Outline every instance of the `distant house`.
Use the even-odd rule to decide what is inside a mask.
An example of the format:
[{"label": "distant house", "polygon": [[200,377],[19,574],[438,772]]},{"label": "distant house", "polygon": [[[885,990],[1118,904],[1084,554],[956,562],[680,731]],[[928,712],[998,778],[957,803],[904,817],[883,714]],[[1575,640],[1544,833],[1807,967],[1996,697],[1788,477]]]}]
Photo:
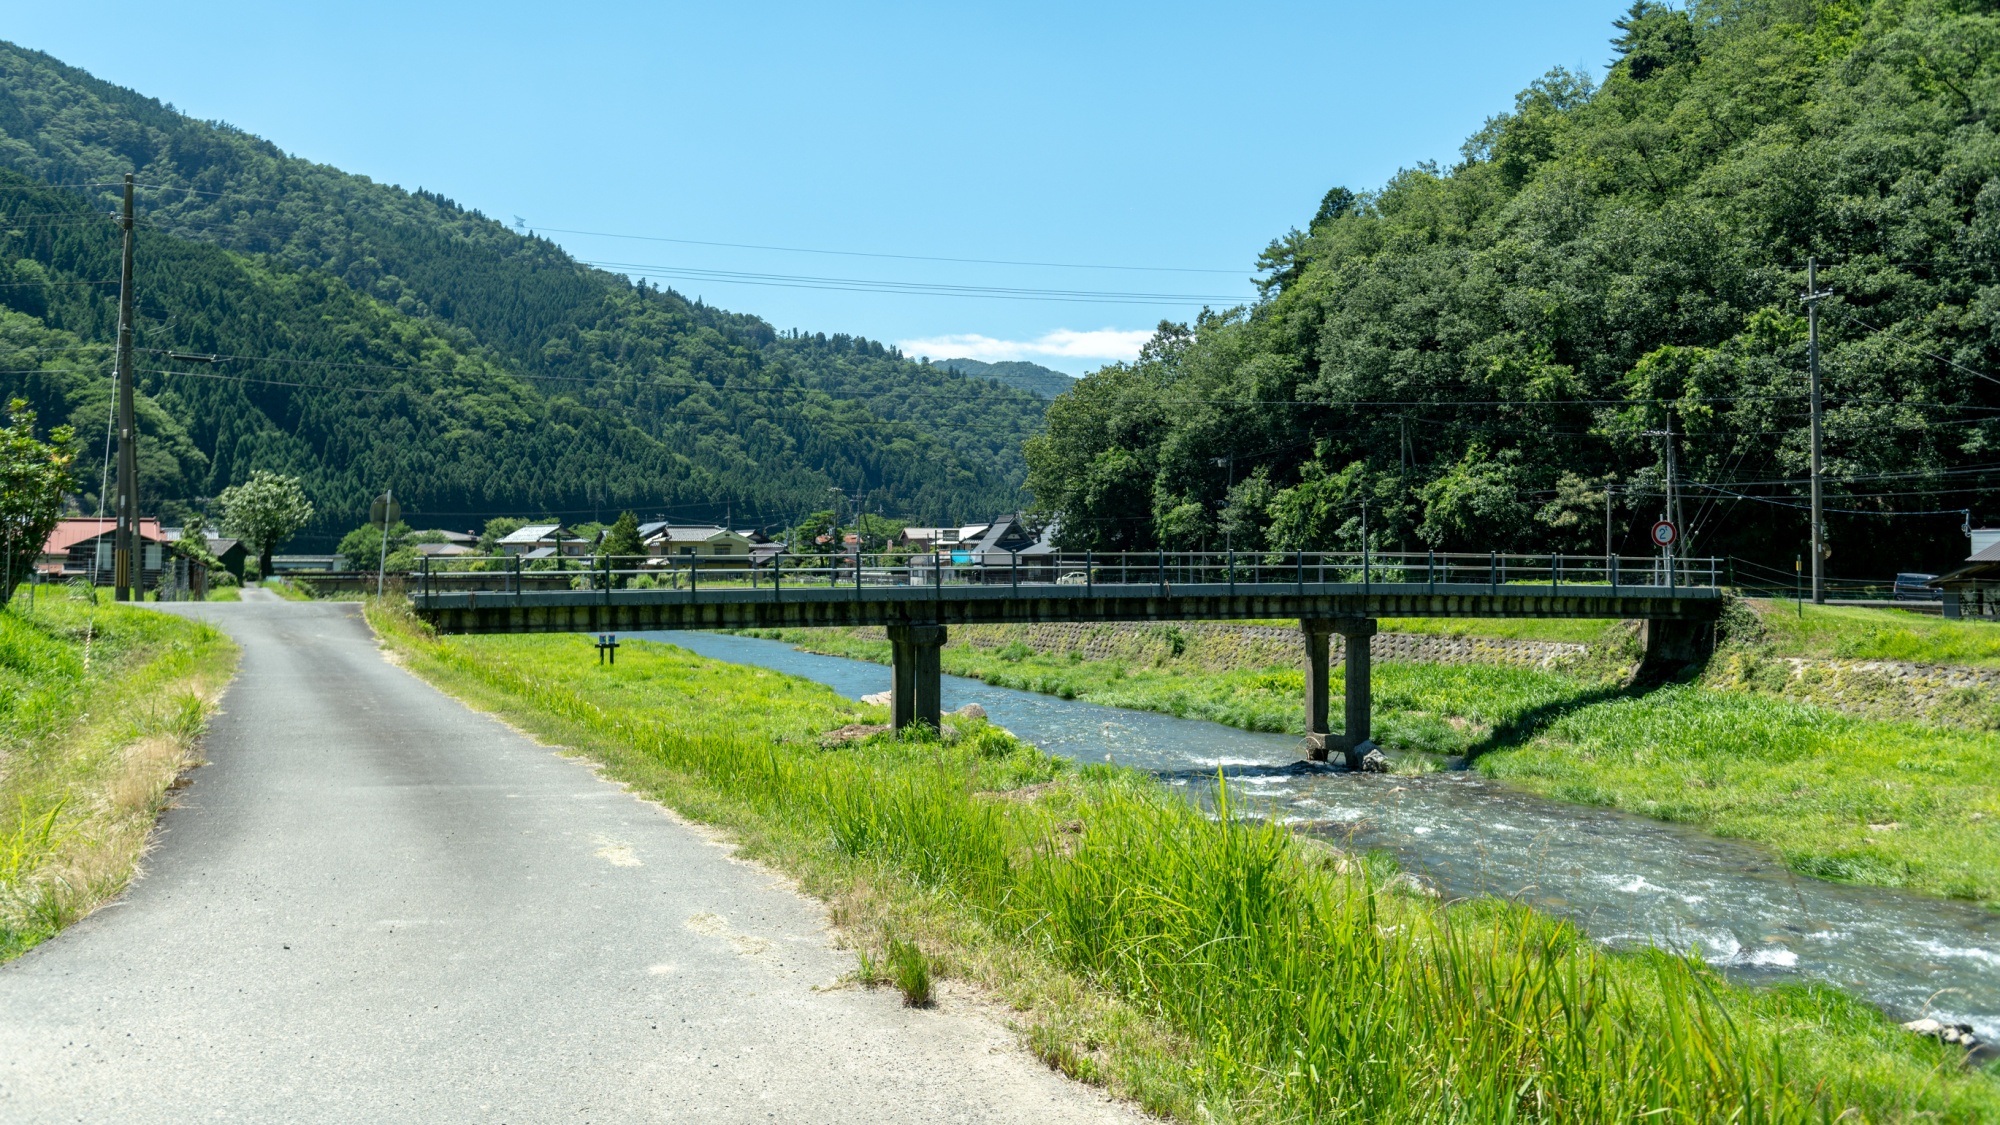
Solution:
[{"label": "distant house", "polygon": [[224,568],[240,582],[244,579],[246,566],[250,553],[246,545],[238,539],[212,536],[204,536],[208,551],[223,563]]},{"label": "distant house", "polygon": [[[98,585],[111,585],[113,581],[113,556],[116,521],[110,518],[73,518],[60,521],[46,542],[34,568],[46,578],[62,582],[80,578]],[[149,590],[157,583],[166,563],[165,546],[169,540],[157,520],[142,519],[139,526],[141,544],[140,587]]]},{"label": "distant house", "polygon": [[[955,571],[959,578],[976,582],[1003,583],[1015,578],[1048,581],[1055,564],[1055,550],[1046,531],[1039,536],[1029,529],[1018,514],[1009,514],[983,525],[971,525],[957,530],[962,534],[953,542],[940,544],[931,552],[911,557],[912,568],[944,567]],[[913,575],[920,584],[924,579]]]},{"label": "distant house", "polygon": [[1991,618],[2000,615],[2000,532],[1982,529],[1972,532],[1974,551],[1961,567],[1933,580],[1930,585],[1941,589],[1943,596],[1943,616],[1947,618]]},{"label": "distant house", "polygon": [[443,543],[420,543],[413,545],[418,556],[437,558],[459,557],[477,554],[477,549],[474,545],[456,542],[447,542]]},{"label": "distant house", "polygon": [[649,554],[659,558],[703,557],[747,560],[752,552],[753,543],[749,535],[714,525],[680,525],[657,523],[642,526],[641,534]]},{"label": "distant house", "polygon": [[589,554],[589,543],[581,537],[564,530],[560,524],[537,524],[522,527],[497,541],[496,547],[501,554],[526,558],[553,558],[559,553],[566,557],[577,557]]},{"label": "distant house", "polygon": [[954,527],[905,528],[898,536],[898,544],[922,551],[927,551],[954,546],[977,539],[989,529],[990,524],[974,524]]}]

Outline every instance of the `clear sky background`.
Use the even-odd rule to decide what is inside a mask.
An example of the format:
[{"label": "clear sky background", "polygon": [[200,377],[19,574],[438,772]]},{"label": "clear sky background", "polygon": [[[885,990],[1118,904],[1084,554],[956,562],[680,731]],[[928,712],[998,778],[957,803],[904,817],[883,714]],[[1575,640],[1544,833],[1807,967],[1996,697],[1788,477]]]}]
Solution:
[{"label": "clear sky background", "polygon": [[[1134,352],[1156,322],[1249,297],[1255,255],[1275,236],[1307,222],[1329,186],[1368,190],[1419,161],[1453,162],[1462,141],[1527,83],[1557,64],[1602,76],[1621,0],[1426,3],[698,4],[150,3],[58,4],[5,0],[0,35],[205,118],[231,122],[299,156],[409,188],[428,187],[511,225],[517,218],[582,257],[793,329],[861,334],[937,358],[1028,359],[1077,374]],[[1088,269],[795,252],[799,250],[1086,265]],[[976,287],[982,295],[939,294],[933,286]]]}]

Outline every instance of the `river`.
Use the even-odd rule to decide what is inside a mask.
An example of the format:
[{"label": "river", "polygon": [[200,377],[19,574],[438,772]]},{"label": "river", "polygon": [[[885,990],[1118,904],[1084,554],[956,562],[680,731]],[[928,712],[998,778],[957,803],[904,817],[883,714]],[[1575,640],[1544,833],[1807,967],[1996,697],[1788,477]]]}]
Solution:
[{"label": "river", "polygon": [[[1409,777],[1358,773],[1302,761],[1296,736],[1262,733],[991,686],[946,675],[942,699],[947,710],[977,702],[993,722],[1053,754],[1079,761],[1105,761],[1146,771],[1172,786],[1211,791],[1220,772],[1240,809],[1264,813],[1363,848],[1387,849],[1449,896],[1509,896],[1572,919],[1605,945],[1693,950],[1732,977],[1755,982],[1818,981],[1840,986],[1905,1021],[1922,1014],[1973,1025],[1984,1043],[2000,1042],[2000,915],[1970,905],[1892,890],[1836,884],[1793,874],[1766,850],[1624,813],[1550,802],[1463,771]],[[712,633],[635,633],[641,639],[668,641],[709,658],[776,670],[824,683],[852,699],[889,689],[890,669],[873,663],[802,652],[780,642]]]}]

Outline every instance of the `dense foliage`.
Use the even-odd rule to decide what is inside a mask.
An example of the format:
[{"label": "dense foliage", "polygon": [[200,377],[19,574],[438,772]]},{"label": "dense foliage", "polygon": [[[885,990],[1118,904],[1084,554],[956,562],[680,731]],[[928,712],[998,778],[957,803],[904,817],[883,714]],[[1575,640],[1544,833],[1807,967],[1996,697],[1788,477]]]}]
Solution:
[{"label": "dense foliage", "polygon": [[69,427],[57,426],[46,442],[36,437],[36,419],[23,400],[13,401],[7,426],[0,428],[0,605],[10,600],[17,583],[27,579],[51,532],[55,530],[63,510],[63,501],[72,481],[70,470],[75,456],[74,436]]},{"label": "dense foliage", "polygon": [[1048,434],[1029,443],[1030,487],[1072,546],[1201,545],[1358,546],[1362,500],[1377,547],[1602,551],[1606,486],[1612,486],[1620,550],[1643,553],[1643,529],[1663,512],[1665,431],[1672,432],[1686,524],[1697,554],[1733,554],[1789,573],[1807,535],[1806,266],[1815,257],[1826,299],[1821,322],[1832,574],[1939,568],[1965,556],[1959,508],[1993,521],[2000,354],[2000,18],[1976,0],[1700,2],[1685,10],[1641,0],[1617,26],[1618,59],[1602,82],[1558,68],[1472,137],[1455,167],[1411,167],[1373,194],[1333,189],[1307,228],[1276,240],[1262,257],[1264,296],[1254,307],[1165,326],[1138,361],[1102,369],[1050,405]]},{"label": "dense foliage", "polygon": [[[1021,441],[1039,429],[1043,402],[1012,387],[913,362],[866,338],[787,331],[579,264],[549,241],[514,231],[429,191],[409,192],[298,159],[229,126],[195,120],[35,52],[0,43],[0,164],[61,191],[0,183],[0,272],[1,346],[65,349],[111,341],[116,265],[113,180],[136,170],[140,211],[141,342],[156,348],[231,355],[194,376],[146,373],[144,495],[189,505],[262,468],[300,475],[319,514],[307,535],[328,544],[387,486],[423,521],[465,527],[502,513],[589,518],[621,510],[776,527],[799,519],[835,485],[876,507],[931,521],[982,518],[1020,503]],[[65,351],[67,375],[38,387],[48,417],[100,419],[80,433],[102,432],[106,359],[91,351]],[[157,352],[140,368],[167,369]]]}]

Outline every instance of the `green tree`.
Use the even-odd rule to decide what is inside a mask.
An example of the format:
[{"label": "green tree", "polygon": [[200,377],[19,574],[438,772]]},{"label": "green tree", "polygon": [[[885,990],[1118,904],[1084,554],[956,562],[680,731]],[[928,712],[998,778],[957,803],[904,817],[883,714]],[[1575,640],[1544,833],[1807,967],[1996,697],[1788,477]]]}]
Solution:
[{"label": "green tree", "polygon": [[248,481],[225,489],[218,498],[223,514],[223,532],[255,546],[258,555],[260,576],[271,574],[271,557],[275,547],[289,538],[312,519],[314,510],[296,477],[284,476],[265,470],[255,470]]},{"label": "green tree", "polygon": [[598,546],[598,555],[623,559],[646,554],[645,546],[639,535],[639,526],[635,515],[629,511],[623,513],[606,531]]},{"label": "green tree", "polygon": [[[356,571],[373,571],[383,564],[383,530],[373,524],[365,524],[348,532],[339,543],[337,550],[343,557],[349,569]],[[389,529],[388,554],[391,559],[414,558],[415,553],[411,545],[417,540],[407,523],[399,521]],[[398,568],[390,565],[391,571]]]},{"label": "green tree", "polygon": [[70,470],[77,452],[71,427],[59,425],[44,442],[35,437],[36,416],[22,399],[11,402],[9,423],[0,430],[0,553],[0,573],[4,573],[4,591],[0,593],[0,605],[10,600],[16,585],[26,578],[61,516],[63,499],[71,483]]},{"label": "green tree", "polygon": [[481,555],[495,555],[499,553],[498,542],[522,527],[529,525],[529,521],[510,517],[496,517],[487,520],[478,541],[477,548]]}]

